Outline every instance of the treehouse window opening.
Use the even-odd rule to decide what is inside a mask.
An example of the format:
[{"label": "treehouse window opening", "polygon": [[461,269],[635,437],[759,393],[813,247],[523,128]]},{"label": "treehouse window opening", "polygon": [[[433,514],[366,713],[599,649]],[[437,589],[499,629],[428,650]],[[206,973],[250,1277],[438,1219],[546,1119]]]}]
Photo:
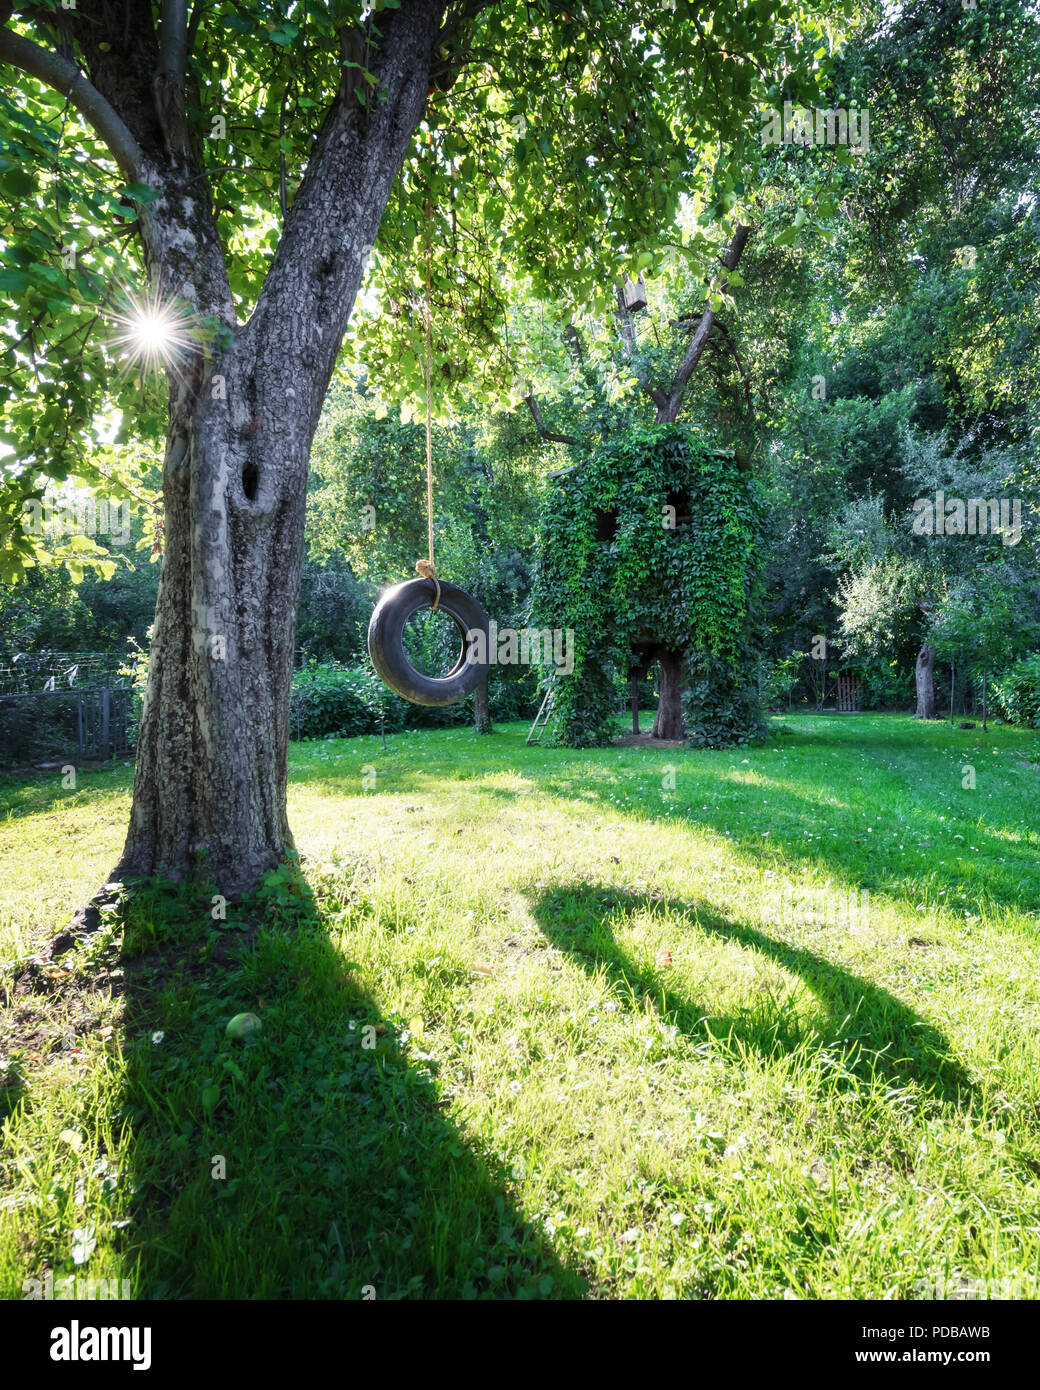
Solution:
[{"label": "treehouse window opening", "polygon": [[616,539],[618,522],[617,511],[613,510],[595,509],[595,535],[598,543],[611,543]]},{"label": "treehouse window opening", "polygon": [[680,488],[669,492],[666,498],[666,505],[673,509],[675,525],[688,524],[692,519],[692,502],[688,493]]}]

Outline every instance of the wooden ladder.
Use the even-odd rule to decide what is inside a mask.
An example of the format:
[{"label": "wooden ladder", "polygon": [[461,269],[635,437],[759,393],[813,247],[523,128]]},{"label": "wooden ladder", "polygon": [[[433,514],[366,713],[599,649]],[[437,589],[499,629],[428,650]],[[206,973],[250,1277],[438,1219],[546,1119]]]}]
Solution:
[{"label": "wooden ladder", "polygon": [[555,666],[550,675],[544,696],[526,740],[526,745],[539,744],[546,729],[554,716],[554,686],[556,671]]}]

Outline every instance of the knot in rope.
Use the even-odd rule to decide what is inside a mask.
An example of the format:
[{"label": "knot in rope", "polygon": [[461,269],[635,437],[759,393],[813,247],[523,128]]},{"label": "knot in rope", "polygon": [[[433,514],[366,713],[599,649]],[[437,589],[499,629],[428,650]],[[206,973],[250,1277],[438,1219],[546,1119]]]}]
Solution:
[{"label": "knot in rope", "polygon": [[440,602],[441,596],[441,588],[434,564],[432,560],[419,559],[416,563],[416,571],[425,579],[432,580],[436,587],[436,594],[434,602],[431,607],[431,611],[436,610]]}]

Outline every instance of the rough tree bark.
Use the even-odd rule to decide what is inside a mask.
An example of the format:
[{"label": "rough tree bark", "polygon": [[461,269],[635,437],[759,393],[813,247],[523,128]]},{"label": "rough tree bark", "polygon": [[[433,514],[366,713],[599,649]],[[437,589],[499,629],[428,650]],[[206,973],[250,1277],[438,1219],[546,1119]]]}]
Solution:
[{"label": "rough tree bark", "polygon": [[916,718],[929,720],[936,718],[936,707],[934,683],[935,650],[929,643],[924,642],[917,655],[915,673],[917,699]]},{"label": "rough tree bark", "polygon": [[685,657],[682,653],[666,649],[661,652],[659,660],[659,679],[660,685],[658,707],[651,736],[658,739],[681,740],[685,735],[685,724],[681,699],[684,680]]},{"label": "rough tree bark", "polygon": [[293,845],[285,810],[290,675],[303,542],[307,466],[311,443],[339,347],[389,195],[424,106],[431,52],[442,10],[439,3],[414,3],[387,13],[386,36],[374,67],[386,98],[364,117],[356,103],[341,99],[328,114],[256,309],[194,395],[174,402],[164,476],[165,550],[129,833],[118,873],[180,876],[199,867],[231,896],[246,890]]},{"label": "rough tree bark", "polygon": [[[244,892],[293,845],[285,810],[288,739],[288,697],[303,541],[306,479],[310,447],[334,363],[393,184],[423,113],[445,0],[409,0],[378,15],[382,35],[367,50],[366,65],[377,77],[382,99],[362,107],[354,93],[354,69],[349,67],[321,128],[263,289],[247,323],[236,323],[223,254],[211,212],[203,160],[185,120],[186,9],[181,0],[165,0],[158,35],[148,7],[93,0],[62,16],[82,52],[89,82],[73,64],[8,31],[0,38],[0,55],[66,93],[107,142],[124,175],[162,192],[140,215],[142,240],[151,293],[165,301],[182,301],[225,324],[225,342],[208,361],[199,353],[170,373],[170,418],[163,473],[164,552],[127,843],[112,877],[161,875],[176,880],[200,870],[230,897]],[[354,29],[342,37],[347,46],[360,36]]]}]

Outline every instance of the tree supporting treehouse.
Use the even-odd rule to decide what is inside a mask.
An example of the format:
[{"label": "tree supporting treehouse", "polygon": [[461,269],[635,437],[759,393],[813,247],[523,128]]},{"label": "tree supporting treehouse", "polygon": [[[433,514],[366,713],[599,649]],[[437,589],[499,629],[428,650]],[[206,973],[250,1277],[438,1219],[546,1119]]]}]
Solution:
[{"label": "tree supporting treehouse", "polygon": [[574,675],[561,682],[556,702],[562,739],[576,747],[610,741],[618,678],[637,683],[656,662],[660,673],[660,695],[653,737],[724,744],[752,738],[761,724],[754,675],[754,611],[758,587],[757,503],[753,484],[731,453],[693,439],[684,428],[670,424],[644,428],[607,444],[577,467],[557,472],[550,481],[540,541],[540,560],[533,609],[537,622],[575,630]]}]

